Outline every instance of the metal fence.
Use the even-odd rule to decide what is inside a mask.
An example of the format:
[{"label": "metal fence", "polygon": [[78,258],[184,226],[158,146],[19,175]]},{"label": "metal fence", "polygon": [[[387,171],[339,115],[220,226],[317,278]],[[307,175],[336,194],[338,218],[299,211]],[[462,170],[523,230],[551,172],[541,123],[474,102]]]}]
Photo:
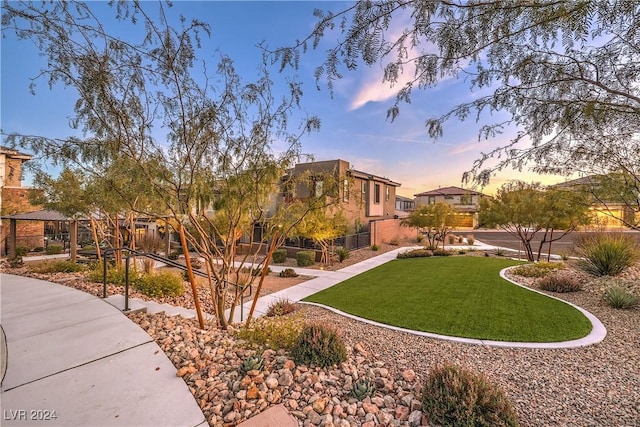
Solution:
[{"label": "metal fence", "polygon": [[[359,233],[340,237],[334,240],[334,245],[343,247],[350,251],[370,246],[370,232],[362,232],[364,233]],[[305,249],[313,249],[318,250],[321,248],[311,239],[300,238],[296,239],[286,239],[284,246],[289,247]]]}]

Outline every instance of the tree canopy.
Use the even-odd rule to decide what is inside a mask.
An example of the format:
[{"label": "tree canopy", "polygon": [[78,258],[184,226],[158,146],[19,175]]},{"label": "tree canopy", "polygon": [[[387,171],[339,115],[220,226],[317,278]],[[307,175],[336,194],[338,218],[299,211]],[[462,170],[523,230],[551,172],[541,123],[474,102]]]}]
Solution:
[{"label": "tree canopy", "polygon": [[[477,119],[479,138],[490,138],[515,126],[516,131],[508,144],[482,154],[463,178],[486,184],[495,171],[507,167],[521,168],[529,164],[536,172],[570,174],[574,173],[627,172],[634,178],[636,188],[640,179],[640,114],[640,3],[632,0],[524,1],[445,0],[439,1],[409,0],[384,0],[380,1],[360,1],[338,12],[316,10],[317,22],[313,32],[293,46],[274,51],[274,57],[281,67],[297,66],[302,52],[309,48],[317,48],[323,38],[338,39],[327,51],[326,60],[316,68],[316,81],[326,83],[329,88],[347,71],[362,66],[381,65],[384,70],[381,82],[398,87],[397,97],[386,113],[389,119],[396,119],[403,105],[411,103],[412,91],[433,88],[446,78],[463,80],[477,95],[470,101],[454,106],[443,116],[425,118],[426,133],[435,138],[442,136],[450,119]],[[498,111],[508,112],[506,120],[491,118]]]}]

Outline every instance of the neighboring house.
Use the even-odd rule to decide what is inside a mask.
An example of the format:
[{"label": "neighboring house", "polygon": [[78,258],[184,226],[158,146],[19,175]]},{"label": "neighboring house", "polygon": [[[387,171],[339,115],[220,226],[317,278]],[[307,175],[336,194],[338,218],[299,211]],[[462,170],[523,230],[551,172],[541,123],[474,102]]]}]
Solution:
[{"label": "neighboring house", "polygon": [[398,195],[396,195],[396,211],[405,212],[409,212],[414,209],[415,209],[416,204],[415,200],[410,198]]},{"label": "neighboring house", "polygon": [[370,221],[375,220],[392,218],[396,216],[395,208],[396,190],[401,184],[384,177],[352,169],[347,161],[338,159],[334,160],[296,164],[291,172],[295,177],[309,172],[315,181],[315,188],[308,188],[308,186],[300,185],[294,190],[290,189],[284,189],[277,202],[286,201],[292,198],[303,198],[308,197],[314,192],[322,191],[323,181],[323,176],[330,174],[335,180],[339,181],[337,197],[344,208],[344,213],[352,227],[356,231],[368,231]]},{"label": "neighboring house", "polygon": [[552,187],[556,188],[574,190],[584,190],[591,194],[591,203],[590,210],[594,213],[593,224],[597,227],[603,229],[616,229],[625,228],[628,226],[619,219],[623,219],[628,224],[637,223],[640,219],[640,212],[635,212],[629,205],[624,203],[619,200],[597,200],[595,195],[601,187],[601,182],[604,177],[599,175],[591,175],[553,185]]},{"label": "neighboring house", "polygon": [[433,204],[440,202],[446,203],[452,205],[456,212],[456,219],[453,225],[457,227],[478,227],[478,216],[480,199],[487,196],[484,194],[473,190],[460,188],[460,187],[451,186],[436,189],[417,194],[415,196],[415,201],[416,207]]},{"label": "neighboring house", "polygon": [[[3,216],[34,211],[39,209],[39,207],[31,205],[28,200],[28,196],[30,189],[22,186],[22,171],[23,163],[31,159],[32,156],[4,146],[0,146],[0,215]],[[20,221],[18,225],[17,236],[34,236],[33,238],[20,240],[16,243],[20,245],[34,247],[43,245],[44,231],[44,226],[42,222],[36,221]],[[0,255],[4,256],[6,252],[7,237],[9,233],[9,220],[2,220],[0,228]]]}]

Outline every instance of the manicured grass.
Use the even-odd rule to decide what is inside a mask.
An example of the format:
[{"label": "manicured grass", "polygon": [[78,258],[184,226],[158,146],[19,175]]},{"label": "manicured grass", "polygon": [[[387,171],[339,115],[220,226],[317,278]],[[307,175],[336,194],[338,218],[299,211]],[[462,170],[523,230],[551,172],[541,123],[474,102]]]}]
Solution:
[{"label": "manicured grass", "polygon": [[433,257],[394,260],[308,297],[304,301],[320,303],[364,318],[399,327],[452,336],[491,340],[525,342],[553,342],[577,339],[587,335],[592,327],[588,319],[576,309],[562,302],[517,286],[499,277],[499,270],[519,262],[503,259],[472,257]]}]

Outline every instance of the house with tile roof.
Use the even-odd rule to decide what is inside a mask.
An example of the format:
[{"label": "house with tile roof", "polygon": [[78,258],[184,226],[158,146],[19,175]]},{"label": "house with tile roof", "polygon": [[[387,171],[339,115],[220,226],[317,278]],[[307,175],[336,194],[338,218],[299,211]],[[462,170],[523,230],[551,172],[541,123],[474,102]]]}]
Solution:
[{"label": "house with tile roof", "polygon": [[482,193],[470,189],[466,189],[454,186],[442,187],[424,192],[415,195],[415,199],[416,207],[433,204],[440,202],[448,204],[452,206],[456,212],[453,226],[459,227],[470,228],[478,227],[478,216],[480,201],[483,198],[488,196]]}]

